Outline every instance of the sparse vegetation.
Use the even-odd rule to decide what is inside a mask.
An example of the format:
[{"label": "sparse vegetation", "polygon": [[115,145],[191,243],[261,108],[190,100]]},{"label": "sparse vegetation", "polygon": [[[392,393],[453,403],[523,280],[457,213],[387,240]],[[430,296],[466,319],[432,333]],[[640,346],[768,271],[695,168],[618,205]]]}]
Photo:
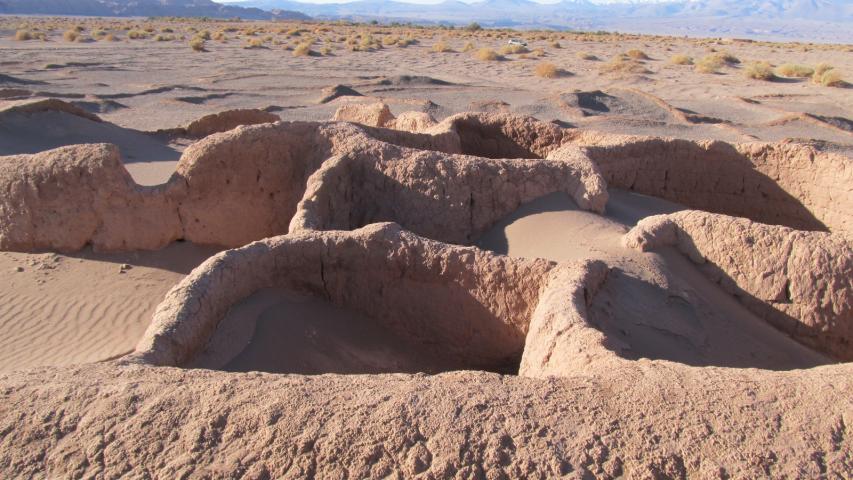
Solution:
[{"label": "sparse vegetation", "polygon": [[496,61],[502,58],[499,54],[492,49],[486,48],[482,48],[476,52],[476,58],[484,61]]},{"label": "sparse vegetation", "polygon": [[446,42],[442,41],[440,41],[433,45],[432,50],[433,52],[440,53],[448,53],[453,52],[453,50]]},{"label": "sparse vegetation", "polygon": [[250,40],[249,38],[243,48],[246,49],[257,49],[266,48],[264,45],[263,39],[257,38],[251,38]]},{"label": "sparse vegetation", "polygon": [[307,42],[303,42],[296,46],[293,51],[293,56],[308,56],[314,53],[311,49],[311,44]]},{"label": "sparse vegetation", "polygon": [[652,73],[642,62],[624,55],[618,55],[599,67],[599,72],[604,73],[631,74],[647,74]]},{"label": "sparse vegetation", "polygon": [[534,70],[534,74],[539,77],[546,78],[557,78],[566,74],[567,72],[556,65],[552,63],[548,62],[544,62],[537,65]]},{"label": "sparse vegetation", "polygon": [[680,55],[675,55],[670,59],[670,63],[677,65],[693,65],[694,62],[692,57],[682,54],[678,54]]},{"label": "sparse vegetation", "polygon": [[471,42],[467,42],[464,46],[462,50],[462,52],[469,52],[475,49],[475,47],[473,43]]},{"label": "sparse vegetation", "polygon": [[512,44],[507,44],[502,47],[500,51],[500,55],[519,54],[526,53],[530,51],[526,47],[522,45]]},{"label": "sparse vegetation", "polygon": [[814,69],[807,66],[787,63],[779,66],[776,70],[776,74],[786,77],[795,78],[806,78],[811,77],[814,73]]},{"label": "sparse vegetation", "polygon": [[17,30],[15,36],[15,40],[20,41],[26,41],[34,39],[34,38],[31,32],[27,30]]},{"label": "sparse vegetation", "polygon": [[74,42],[78,40],[79,36],[79,32],[75,29],[71,29],[66,31],[63,33],[63,39],[66,41],[70,42]]},{"label": "sparse vegetation", "polygon": [[586,52],[580,51],[581,52],[577,52],[576,56],[580,59],[590,61],[594,61],[599,59],[596,55]]},{"label": "sparse vegetation", "polygon": [[766,81],[771,81],[777,78],[771,65],[766,62],[753,62],[744,69],[744,73],[747,78]]},{"label": "sparse vegetation", "polygon": [[833,68],[824,72],[820,78],[820,84],[827,87],[840,87],[846,84],[843,77],[842,73],[838,70]]},{"label": "sparse vegetation", "polygon": [[636,60],[649,60],[648,55],[644,52],[638,49],[631,49],[626,52],[625,55],[630,58]]},{"label": "sparse vegetation", "polygon": [[192,49],[197,52],[202,52],[206,51],[205,46],[205,39],[197,36],[190,40],[189,44]]},{"label": "sparse vegetation", "polygon": [[700,73],[712,74],[717,73],[725,64],[718,55],[708,55],[699,60],[695,65],[695,70]]}]

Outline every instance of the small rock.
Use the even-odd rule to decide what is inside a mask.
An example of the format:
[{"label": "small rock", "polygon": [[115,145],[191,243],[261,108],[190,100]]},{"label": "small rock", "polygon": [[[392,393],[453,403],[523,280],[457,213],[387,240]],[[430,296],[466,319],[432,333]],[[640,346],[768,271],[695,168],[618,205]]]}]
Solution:
[{"label": "small rock", "polygon": [[24,268],[20,266],[18,266],[14,268],[15,273],[16,272],[23,272],[24,270]]}]

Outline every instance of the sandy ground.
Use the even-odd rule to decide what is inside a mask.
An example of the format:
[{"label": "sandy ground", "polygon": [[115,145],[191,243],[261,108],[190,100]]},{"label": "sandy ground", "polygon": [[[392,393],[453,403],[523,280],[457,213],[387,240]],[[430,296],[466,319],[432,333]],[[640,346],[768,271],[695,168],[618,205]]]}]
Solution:
[{"label": "sandy ground", "polygon": [[70,255],[52,253],[34,254],[0,252],[0,270],[3,279],[0,288],[0,371],[9,371],[47,365],[64,365],[105,360],[125,354],[132,350],[149,323],[154,309],[168,290],[187,273],[217,250],[212,248],[177,242],[161,251],[112,254],[96,253],[86,250]]}]

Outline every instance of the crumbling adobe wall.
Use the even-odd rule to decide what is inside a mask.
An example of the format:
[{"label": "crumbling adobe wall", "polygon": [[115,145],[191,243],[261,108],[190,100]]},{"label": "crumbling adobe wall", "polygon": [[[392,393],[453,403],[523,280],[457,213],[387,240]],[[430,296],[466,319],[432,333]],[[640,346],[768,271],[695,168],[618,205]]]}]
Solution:
[{"label": "crumbling adobe wall", "polygon": [[702,271],[739,299],[752,311],[800,342],[845,361],[853,361],[853,249],[848,241],[841,236],[824,232],[797,231],[786,227],[761,224],[745,219],[697,211],[684,211],[676,213],[645,218],[624,237],[626,245],[645,251],[672,244],[697,263],[709,262]]},{"label": "crumbling adobe wall", "polygon": [[817,151],[812,146],[797,144],[772,144],[760,143],[732,144],[716,141],[695,141],[641,137],[624,137],[589,133],[580,135],[573,139],[599,167],[609,186],[626,189],[680,203],[691,208],[747,218],[764,223],[782,225],[804,230],[830,230],[851,238],[853,230],[853,197],[849,193],[849,185],[853,184],[853,162],[838,154]]},{"label": "crumbling adobe wall", "polygon": [[433,239],[460,244],[471,244],[498,221],[525,203],[555,191],[563,191],[569,194],[581,208],[602,214],[607,200],[606,188],[594,165],[583,157],[564,161],[520,160],[496,160],[391,147],[381,161],[370,155],[347,154],[329,160],[310,177],[305,194],[290,225],[290,231],[315,230],[348,230],[379,221],[394,221],[413,232]]},{"label": "crumbling adobe wall", "polygon": [[169,187],[144,187],[136,185],[121,163],[118,148],[107,143],[64,147],[37,154],[0,157],[0,250],[27,251],[45,250],[76,251],[90,243],[103,250],[157,249],[183,236],[175,200],[168,193]]},{"label": "crumbling adobe wall", "polygon": [[272,113],[257,109],[234,109],[204,116],[192,122],[182,129],[186,135],[196,138],[202,138],[217,133],[228,131],[242,125],[250,125],[279,122],[280,118],[276,115]]},{"label": "crumbling adobe wall", "polygon": [[473,368],[484,369],[517,361],[523,351],[525,333],[539,296],[545,273],[555,265],[545,260],[513,259],[469,247],[457,247],[425,239],[403,230],[397,224],[373,224],[351,232],[314,232],[270,238],[218,254],[205,262],[168,293],[156,311],[151,325],[138,346],[133,358],[156,365],[183,365],[201,351],[231,306],[262,288],[277,287],[315,295],[343,308],[362,313],[402,337],[435,348],[436,354],[458,358]]},{"label": "crumbling adobe wall", "polygon": [[506,113],[461,113],[449,117],[427,131],[434,134],[451,131],[459,135],[461,143],[461,153],[489,158],[544,158],[552,151],[559,147],[572,136],[571,132],[557,125],[540,121],[532,117],[515,115]]}]

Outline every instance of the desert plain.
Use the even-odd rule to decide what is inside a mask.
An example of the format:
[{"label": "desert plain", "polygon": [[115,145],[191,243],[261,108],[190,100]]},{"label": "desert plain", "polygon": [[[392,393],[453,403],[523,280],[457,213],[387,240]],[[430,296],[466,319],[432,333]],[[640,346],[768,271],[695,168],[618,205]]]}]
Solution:
[{"label": "desert plain", "polygon": [[0,473],[11,478],[850,478],[853,464],[853,253],[853,127],[853,46],[573,32],[520,31],[306,22],[4,17],[0,30]]}]

